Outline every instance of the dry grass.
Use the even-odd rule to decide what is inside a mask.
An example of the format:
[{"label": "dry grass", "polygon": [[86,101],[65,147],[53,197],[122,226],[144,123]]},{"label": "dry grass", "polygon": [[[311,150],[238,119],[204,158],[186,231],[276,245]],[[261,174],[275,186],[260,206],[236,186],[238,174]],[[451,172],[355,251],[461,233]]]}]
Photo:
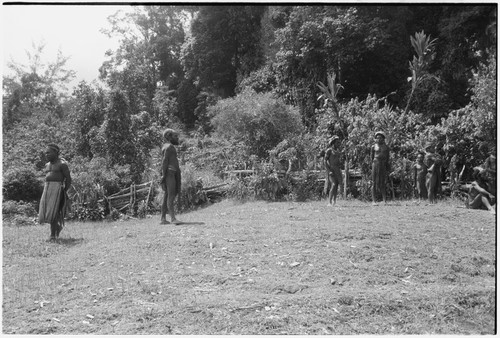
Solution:
[{"label": "dry grass", "polygon": [[110,223],[68,223],[58,244],[47,242],[48,226],[3,226],[3,333],[32,334],[372,334],[495,334],[495,283],[496,271],[495,242],[495,217],[488,212],[465,209],[452,201],[430,206],[410,201],[376,206],[362,202],[340,200],[337,207],[328,208],[325,202],[293,203],[250,202],[243,204],[225,201],[200,210],[181,215],[186,224],[161,226],[157,215],[151,218]]}]

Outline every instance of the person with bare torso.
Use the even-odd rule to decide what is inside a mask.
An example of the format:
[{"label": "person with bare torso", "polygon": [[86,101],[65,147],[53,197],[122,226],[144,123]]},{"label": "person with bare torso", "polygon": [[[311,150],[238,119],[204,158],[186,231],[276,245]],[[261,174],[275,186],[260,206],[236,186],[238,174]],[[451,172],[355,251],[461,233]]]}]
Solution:
[{"label": "person with bare torso", "polygon": [[329,201],[328,206],[332,206],[336,204],[338,189],[338,187],[342,180],[341,163],[341,153],[338,148],[340,142],[338,136],[333,136],[329,142],[329,148],[325,151],[324,163],[326,168],[327,174],[327,179],[331,186],[329,192]]},{"label": "person with bare torso", "polygon": [[495,196],[492,192],[488,191],[488,187],[487,183],[488,179],[488,174],[484,168],[480,171],[474,173],[475,180],[471,183],[468,194],[467,207],[473,209],[488,209],[491,213],[496,214],[495,208],[496,204]]},{"label": "person with bare torso", "polygon": [[383,201],[386,203],[386,189],[387,173],[389,170],[389,149],[385,142],[385,135],[382,131],[375,132],[375,138],[376,142],[371,148],[372,172],[372,203],[376,206],[376,195],[378,191],[382,196]]},{"label": "person with bare torso", "polygon": [[59,157],[60,150],[58,146],[54,144],[48,144],[46,151],[46,157],[49,161],[44,168],[46,173],[44,189],[40,202],[39,211],[39,224],[47,223],[51,223],[51,234],[50,239],[53,240],[57,239],[64,225],[64,219],[68,205],[67,192],[71,185],[71,177],[67,162]]},{"label": "person with bare torso", "polygon": [[428,197],[429,204],[436,203],[437,195],[440,191],[441,187],[441,172],[442,158],[436,152],[436,147],[432,142],[428,142],[425,147],[426,153],[424,157],[424,162],[428,168],[426,176],[426,186]]},{"label": "person with bare torso", "polygon": [[424,154],[420,151],[417,156],[417,160],[413,167],[414,187],[417,193],[417,197],[422,200],[427,199],[426,178],[427,171],[427,167],[424,162]]},{"label": "person with bare torso", "polygon": [[497,160],[495,150],[492,150],[489,157],[486,159],[483,165],[485,171],[486,177],[486,183],[488,187],[488,189],[492,194],[496,196],[496,184],[497,170],[496,168],[497,164]]},{"label": "person with bare torso", "polygon": [[179,134],[175,131],[171,129],[167,129],[163,132],[163,136],[166,142],[162,148],[162,174],[160,184],[164,191],[164,195],[161,210],[161,224],[166,224],[170,223],[166,219],[167,209],[173,224],[180,224],[181,222],[175,218],[174,201],[177,196],[180,195],[181,189],[181,173],[175,146],[179,144]]}]

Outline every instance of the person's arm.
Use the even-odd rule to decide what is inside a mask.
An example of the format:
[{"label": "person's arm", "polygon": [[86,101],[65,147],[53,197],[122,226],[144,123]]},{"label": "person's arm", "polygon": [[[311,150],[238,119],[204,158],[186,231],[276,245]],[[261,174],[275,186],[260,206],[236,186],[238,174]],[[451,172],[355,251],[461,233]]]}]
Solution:
[{"label": "person's arm", "polygon": [[66,163],[62,163],[61,166],[61,170],[64,177],[65,187],[65,191],[69,191],[68,190],[71,186],[72,180],[69,168],[67,164]]},{"label": "person's arm", "polygon": [[374,159],[374,157],[375,153],[374,155],[375,149],[374,151],[374,146],[371,146],[370,151],[370,158],[372,163]]},{"label": "person's arm", "polygon": [[413,184],[415,188],[417,185],[417,177],[418,173],[417,166],[416,163],[413,167],[413,176],[414,180]]},{"label": "person's arm", "polygon": [[169,147],[167,147],[163,149],[162,154],[162,173],[161,182],[163,182],[166,180],[169,163]]},{"label": "person's arm", "polygon": [[331,170],[329,163],[330,156],[331,152],[331,149],[328,149],[325,153],[324,160],[324,164],[327,171],[328,172],[332,171]]},{"label": "person's arm", "polygon": [[496,167],[494,163],[493,164],[494,159],[490,157],[488,157],[483,165],[485,170],[489,173],[492,174],[496,174]]},{"label": "person's arm", "polygon": [[472,188],[473,188],[479,192],[480,194],[485,195],[491,198],[495,198],[495,196],[490,193],[485,189],[480,186],[480,185],[473,181],[471,189]]},{"label": "person's arm", "polygon": [[435,157],[432,153],[431,155],[428,155],[427,166],[427,172],[432,173],[434,170],[435,161]]}]

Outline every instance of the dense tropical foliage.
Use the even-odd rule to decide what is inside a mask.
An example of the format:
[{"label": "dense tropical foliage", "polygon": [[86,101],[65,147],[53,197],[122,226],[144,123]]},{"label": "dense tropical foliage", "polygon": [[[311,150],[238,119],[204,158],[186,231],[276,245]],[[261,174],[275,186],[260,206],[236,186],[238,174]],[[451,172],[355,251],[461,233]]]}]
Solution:
[{"label": "dense tropical foliage", "polygon": [[[63,157],[71,162],[75,191],[90,208],[99,199],[130,183],[157,180],[161,131],[167,127],[179,128],[185,141],[179,149],[185,169],[190,173],[185,180],[195,180],[197,170],[209,171],[220,178],[224,169],[245,163],[261,169],[262,177],[253,179],[251,186],[262,198],[266,186],[273,187],[273,198],[286,195],[303,197],[305,184],[288,181],[279,182],[268,165],[285,164],[286,168],[309,169],[330,136],[339,135],[350,169],[361,169],[362,181],[349,192],[362,196],[367,193],[370,184],[367,152],[375,129],[386,130],[392,158],[391,182],[400,188],[400,196],[405,197],[404,189],[415,154],[427,140],[435,141],[444,157],[456,152],[467,169],[482,163],[490,151],[496,151],[496,5],[345,5],[283,6],[273,5],[137,6],[132,13],[110,16],[106,33],[121,40],[119,49],[107,51],[107,59],[99,69],[101,84],[80,82],[69,95],[64,89],[75,74],[66,68],[67,57],[60,55],[52,63],[42,64],[43,45],[33,47],[28,65],[10,64],[12,75],[3,77],[3,199],[36,203],[41,192],[44,143],[55,142],[61,145]],[[305,173],[303,183],[318,178]],[[234,195],[244,188],[240,182],[235,186]],[[186,182],[193,190],[197,184]]]}]

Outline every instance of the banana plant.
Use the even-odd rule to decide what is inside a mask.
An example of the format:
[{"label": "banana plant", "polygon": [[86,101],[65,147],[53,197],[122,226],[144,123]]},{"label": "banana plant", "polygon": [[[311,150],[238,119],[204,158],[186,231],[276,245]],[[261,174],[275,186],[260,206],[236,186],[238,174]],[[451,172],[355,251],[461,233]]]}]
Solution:
[{"label": "banana plant", "polygon": [[328,106],[328,104],[331,104],[336,118],[339,119],[339,111],[337,99],[337,96],[341,88],[343,88],[342,85],[335,83],[336,76],[335,72],[331,72],[333,73],[327,75],[327,85],[320,81],[317,84],[322,93],[318,98],[318,100],[324,100],[324,106]]},{"label": "banana plant", "polygon": [[[338,105],[337,96],[340,90],[343,86],[335,83],[336,77],[335,71],[330,74],[327,74],[327,85],[326,85],[320,81],[317,84],[322,93],[318,98],[318,100],[324,100],[324,106],[331,105],[336,121],[342,126],[341,129],[345,139],[349,136],[344,133],[345,120],[340,118],[340,113]],[[346,198],[347,196],[348,168],[349,170],[349,155],[347,150],[345,154],[344,169],[345,174],[344,176],[343,193],[343,197]],[[342,142],[346,142],[345,140]]]},{"label": "banana plant", "polygon": [[431,40],[430,34],[428,37],[423,31],[415,33],[415,37],[410,36],[410,40],[416,54],[413,56],[413,60],[409,62],[409,68],[412,76],[408,77],[408,81],[411,81],[412,87],[405,110],[405,112],[408,112],[411,100],[416,89],[420,83],[429,78],[434,79],[439,82],[439,78],[427,72],[427,69],[435,55],[433,49],[436,43],[437,39]]}]

